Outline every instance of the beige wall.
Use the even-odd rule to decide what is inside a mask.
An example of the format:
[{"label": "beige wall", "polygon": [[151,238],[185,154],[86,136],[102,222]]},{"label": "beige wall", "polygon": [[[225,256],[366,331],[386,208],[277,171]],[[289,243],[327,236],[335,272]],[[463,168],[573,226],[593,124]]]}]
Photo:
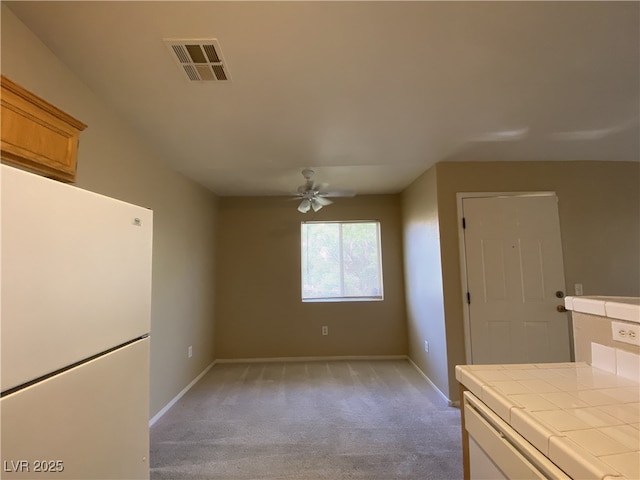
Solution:
[{"label": "beige wall", "polygon": [[[71,72],[3,5],[2,10],[2,73],[16,82],[87,124],[88,128],[81,134],[77,186],[154,209],[153,291],[152,295],[150,416],[154,415],[214,360],[213,340],[214,332],[214,259],[217,200],[211,193],[168,168],[159,157],[136,138],[131,129],[112,112]],[[193,345],[194,354],[191,360],[187,358],[187,345]]]},{"label": "beige wall", "polygon": [[438,202],[449,369],[450,394],[455,395],[454,365],[465,363],[465,351],[463,329],[463,312],[458,235],[456,192],[556,191],[559,199],[559,211],[567,292],[573,294],[574,283],[583,283],[584,295],[609,295],[640,296],[640,162],[577,162],[461,162],[441,163],[436,165]]},{"label": "beige wall", "polygon": [[[216,294],[216,352],[219,359],[311,356],[402,355],[407,354],[400,217],[400,198],[396,195],[337,198],[335,203],[317,213],[300,214],[296,209],[297,203],[283,197],[224,197],[220,199],[218,239],[218,278]],[[380,220],[381,226],[384,287],[384,302],[301,303],[300,225],[302,220]],[[320,335],[323,324],[329,327],[329,336]]]},{"label": "beige wall", "polygon": [[[402,194],[404,257],[407,315],[409,343],[409,356],[414,362],[430,379],[445,396],[449,396],[449,383],[443,293],[443,284],[438,216],[436,167],[432,167],[408,188]],[[425,341],[429,341],[429,352],[425,352]],[[449,397],[452,401],[457,399]]]},{"label": "beige wall", "polygon": [[[401,220],[400,195],[346,198],[314,215],[301,216],[293,203],[280,198],[218,198],[170,169],[145,145],[3,5],[2,10],[2,73],[89,125],[81,137],[78,182],[79,186],[154,209],[154,252],[151,373],[151,415],[155,414],[215,358],[335,355],[409,355],[450,399],[457,397],[454,364],[465,363],[456,206],[456,192],[549,190],[558,192],[566,279],[569,293],[574,282],[583,283],[585,294],[640,295],[640,194],[640,164],[617,162],[444,162],[429,170],[402,195],[404,220]],[[300,298],[300,222],[303,218],[327,220],[379,219],[382,223],[385,302],[301,303]],[[408,323],[405,314],[404,279],[407,283]],[[403,272],[403,230],[405,236],[406,276]],[[329,325],[329,336],[320,336],[320,326]],[[194,345],[194,358],[187,359],[187,345]],[[424,353],[424,339],[430,342],[430,354]],[[218,317],[214,338],[214,312]]]}]

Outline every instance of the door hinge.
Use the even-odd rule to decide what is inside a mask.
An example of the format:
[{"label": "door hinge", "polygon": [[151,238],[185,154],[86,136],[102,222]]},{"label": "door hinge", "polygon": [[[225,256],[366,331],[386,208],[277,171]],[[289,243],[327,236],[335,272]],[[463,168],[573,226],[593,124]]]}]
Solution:
[{"label": "door hinge", "polygon": [[466,220],[464,216],[462,219],[462,228],[465,229],[466,229]]},{"label": "door hinge", "polygon": [[470,301],[470,292],[467,292],[467,302],[468,304],[472,303]]}]

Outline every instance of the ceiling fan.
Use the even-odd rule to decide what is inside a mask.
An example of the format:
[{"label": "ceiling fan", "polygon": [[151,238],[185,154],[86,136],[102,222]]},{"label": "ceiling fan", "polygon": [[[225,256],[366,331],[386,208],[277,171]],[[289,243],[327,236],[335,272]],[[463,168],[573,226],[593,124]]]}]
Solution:
[{"label": "ceiling fan", "polygon": [[325,184],[317,184],[312,178],[315,172],[311,169],[306,168],[301,172],[306,181],[303,185],[299,186],[294,196],[303,199],[297,209],[300,213],[306,213],[312,209],[315,213],[323,207],[334,203],[326,197],[351,197],[356,194],[350,191],[336,192],[330,192],[322,191],[329,185]]}]

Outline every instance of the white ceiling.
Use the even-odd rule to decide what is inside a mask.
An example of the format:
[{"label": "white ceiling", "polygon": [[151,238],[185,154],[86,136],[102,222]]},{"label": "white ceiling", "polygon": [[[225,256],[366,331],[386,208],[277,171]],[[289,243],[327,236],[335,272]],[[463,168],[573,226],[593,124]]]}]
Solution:
[{"label": "white ceiling", "polygon": [[[399,192],[430,166],[439,161],[513,160],[639,160],[640,49],[638,2],[281,2],[143,1],[101,2],[6,2],[17,16],[97,94],[109,104],[174,168],[221,195],[274,195],[294,191],[302,182],[301,169],[313,166],[317,180],[330,183],[330,189],[350,189],[362,194]],[[227,83],[194,83],[186,80],[163,41],[167,39],[218,38],[232,81]]]}]

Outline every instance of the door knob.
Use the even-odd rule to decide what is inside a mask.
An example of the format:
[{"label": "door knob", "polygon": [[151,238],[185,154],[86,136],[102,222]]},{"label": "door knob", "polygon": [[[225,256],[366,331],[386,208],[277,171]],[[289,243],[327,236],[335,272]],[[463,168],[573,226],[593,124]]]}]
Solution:
[{"label": "door knob", "polygon": [[567,310],[564,305],[559,305],[556,307],[557,311],[562,313],[567,311]]}]

